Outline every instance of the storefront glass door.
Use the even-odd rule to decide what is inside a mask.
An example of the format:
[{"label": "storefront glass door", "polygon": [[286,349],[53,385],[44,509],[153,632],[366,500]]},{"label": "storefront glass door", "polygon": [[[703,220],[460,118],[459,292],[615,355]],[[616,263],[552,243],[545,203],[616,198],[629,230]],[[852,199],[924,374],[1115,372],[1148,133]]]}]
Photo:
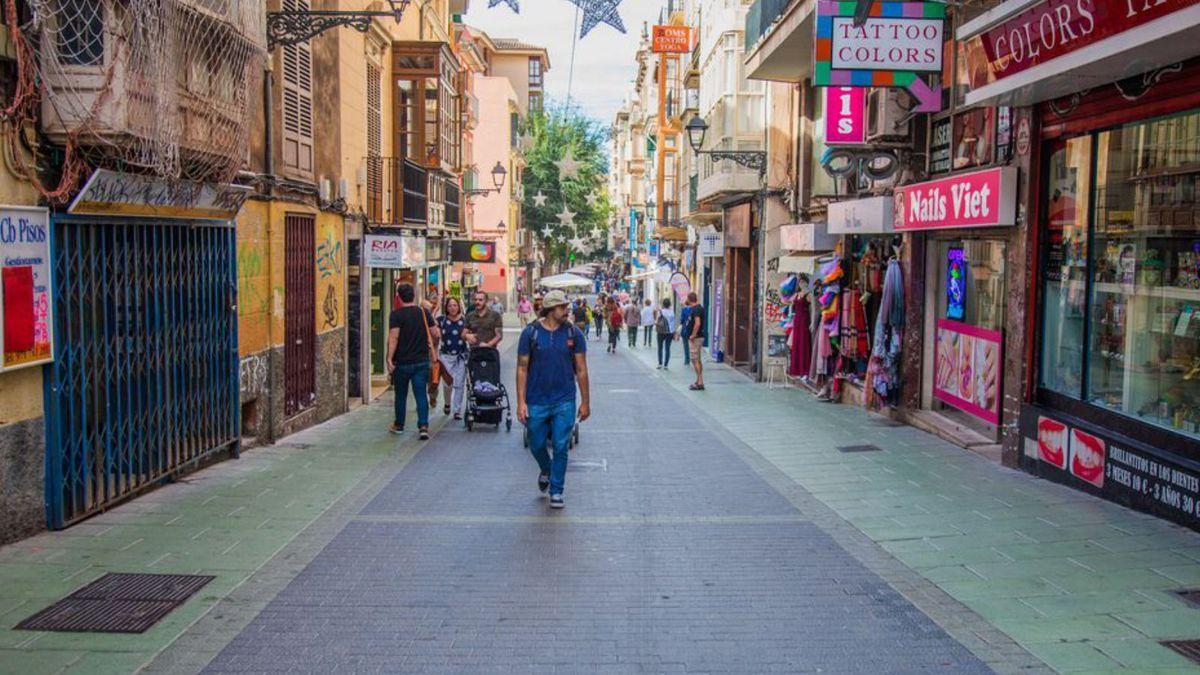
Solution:
[{"label": "storefront glass door", "polygon": [[1005,275],[1005,241],[979,238],[934,239],[929,248],[929,279],[933,284],[932,292],[935,314],[931,317],[927,340],[932,341],[933,366],[932,381],[926,384],[931,409],[989,437],[998,438],[1005,304],[1007,289]]}]

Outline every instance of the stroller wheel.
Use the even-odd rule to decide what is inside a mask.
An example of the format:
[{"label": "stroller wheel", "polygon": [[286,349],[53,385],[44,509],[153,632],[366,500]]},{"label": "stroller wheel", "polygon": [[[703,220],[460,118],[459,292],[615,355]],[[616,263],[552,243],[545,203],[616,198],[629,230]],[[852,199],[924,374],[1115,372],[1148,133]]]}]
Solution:
[{"label": "stroller wheel", "polygon": [[473,431],[474,422],[471,417],[466,417],[465,423],[467,431]]},{"label": "stroller wheel", "polygon": [[512,428],[512,421],[510,417],[509,419],[507,419],[505,423],[506,429],[506,431],[511,432]]}]

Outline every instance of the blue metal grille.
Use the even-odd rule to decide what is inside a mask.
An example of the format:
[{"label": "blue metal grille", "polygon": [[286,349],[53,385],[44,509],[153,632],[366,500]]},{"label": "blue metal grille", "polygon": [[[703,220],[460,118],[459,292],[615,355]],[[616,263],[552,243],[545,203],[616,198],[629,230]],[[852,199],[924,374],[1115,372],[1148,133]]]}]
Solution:
[{"label": "blue metal grille", "polygon": [[238,449],[239,434],[235,230],[231,227],[173,221],[169,224],[125,221],[86,222],[62,217],[54,222],[54,263],[56,354],[46,379],[47,460],[46,465],[48,526],[57,529],[97,512],[224,448]]}]

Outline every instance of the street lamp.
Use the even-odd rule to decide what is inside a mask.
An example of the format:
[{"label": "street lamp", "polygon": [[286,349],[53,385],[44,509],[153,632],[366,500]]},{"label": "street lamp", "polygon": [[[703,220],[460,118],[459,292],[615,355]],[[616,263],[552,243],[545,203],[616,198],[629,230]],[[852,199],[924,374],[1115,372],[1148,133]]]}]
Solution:
[{"label": "street lamp", "polygon": [[706,151],[701,149],[709,126],[704,120],[697,115],[692,118],[685,127],[689,143],[694,153],[699,156],[708,155],[717,160],[730,160],[744,167],[757,170],[761,179],[765,176],[767,152],[763,151]]},{"label": "street lamp", "polygon": [[480,188],[463,191],[467,197],[487,195],[493,192],[498,193],[502,191],[506,181],[507,171],[501,162],[497,161],[491,172],[494,188]]}]

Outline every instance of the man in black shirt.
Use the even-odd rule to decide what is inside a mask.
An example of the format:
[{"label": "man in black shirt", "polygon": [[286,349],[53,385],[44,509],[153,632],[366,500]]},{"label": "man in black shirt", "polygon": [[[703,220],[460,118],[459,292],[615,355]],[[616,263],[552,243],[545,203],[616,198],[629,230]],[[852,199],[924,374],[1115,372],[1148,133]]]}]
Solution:
[{"label": "man in black shirt", "polygon": [[408,392],[410,385],[416,402],[418,417],[418,426],[421,440],[429,440],[429,414],[428,385],[431,373],[431,359],[437,352],[437,345],[440,340],[440,331],[431,313],[415,303],[415,290],[411,284],[402,284],[396,289],[400,308],[390,313],[387,357],[387,368],[392,378],[395,397],[395,417],[389,431],[399,435],[404,429]]},{"label": "man in black shirt", "polygon": [[688,313],[687,324],[687,346],[692,364],[696,374],[696,380],[689,388],[695,391],[703,391],[705,387],[703,377],[702,356],[706,334],[705,308],[698,302],[698,295],[694,292],[690,292],[687,299]]}]

